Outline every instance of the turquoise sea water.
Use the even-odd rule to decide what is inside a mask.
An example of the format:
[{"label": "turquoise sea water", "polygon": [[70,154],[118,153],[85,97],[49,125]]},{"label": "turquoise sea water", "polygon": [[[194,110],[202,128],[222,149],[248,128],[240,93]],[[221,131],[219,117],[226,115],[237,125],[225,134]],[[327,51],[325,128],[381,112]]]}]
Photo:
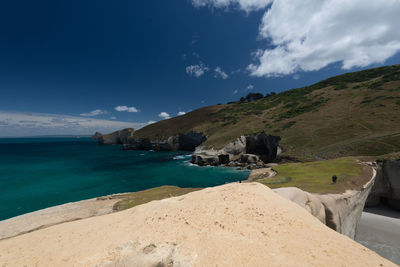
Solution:
[{"label": "turquoise sea water", "polygon": [[214,186],[247,178],[250,171],[240,171],[225,167],[202,167],[194,166],[189,163],[189,156],[187,152],[122,151],[121,146],[98,146],[97,143],[87,138],[19,138],[17,139],[0,139],[0,204],[0,220],[48,207],[65,203],[116,193],[137,191],[163,185],[174,185],[182,187],[201,187]]}]

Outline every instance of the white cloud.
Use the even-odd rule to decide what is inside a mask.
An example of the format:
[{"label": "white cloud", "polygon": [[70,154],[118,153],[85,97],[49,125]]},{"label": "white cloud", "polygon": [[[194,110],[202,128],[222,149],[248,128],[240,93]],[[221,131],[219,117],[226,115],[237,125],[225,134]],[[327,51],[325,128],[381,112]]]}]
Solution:
[{"label": "white cloud", "polygon": [[13,136],[17,137],[26,136],[49,135],[87,135],[95,133],[97,131],[104,133],[108,133],[120,129],[132,127],[136,129],[143,127],[146,123],[116,121],[87,118],[54,114],[30,113],[11,112],[5,111],[0,111],[0,136]]},{"label": "white cloud", "polygon": [[237,94],[238,92],[238,90],[234,90],[233,94]]},{"label": "white cloud", "polygon": [[219,77],[223,79],[227,79],[228,78],[228,74],[225,73],[220,67],[216,67],[214,71],[215,71],[215,73],[214,77],[217,78]]},{"label": "white cloud", "polygon": [[356,67],[365,67],[372,64],[383,62],[400,50],[400,34],[399,27],[400,1],[396,0],[312,0],[274,0],[271,8],[264,15],[260,28],[260,36],[270,42],[274,47],[254,54],[258,62],[254,64],[250,64],[248,68],[253,76],[277,76],[291,74],[299,70],[308,71],[318,70],[332,63],[340,62],[343,69],[347,70]]},{"label": "white cloud", "polygon": [[186,67],[186,73],[189,75],[194,76],[198,78],[203,75],[203,74],[209,70],[210,69],[201,62],[197,65],[191,65]]},{"label": "white cloud", "polygon": [[113,120],[117,119],[115,116],[113,116],[111,117],[109,118]]},{"label": "white cloud", "polygon": [[247,12],[251,12],[250,11],[262,9],[269,5],[272,1],[273,0],[192,0],[193,5],[197,7],[202,7],[207,6],[217,8],[230,8],[228,7],[238,8]]},{"label": "white cloud", "polygon": [[381,64],[400,51],[400,32],[399,28],[400,0],[270,0],[192,0],[192,4],[197,7],[228,8],[238,8],[247,12],[268,8],[263,16],[259,32],[260,37],[265,39],[269,49],[258,49],[250,55],[257,61],[247,67],[252,76],[265,77],[288,75],[300,71],[315,71],[325,67],[330,64],[339,62],[345,71],[355,67],[364,67],[374,64]]},{"label": "white cloud", "polygon": [[147,122],[147,125],[155,123],[157,121],[153,121],[151,120]]},{"label": "white cloud", "polygon": [[245,91],[249,91],[253,89],[254,89],[254,85],[250,84],[246,87]]},{"label": "white cloud", "polygon": [[109,113],[105,110],[97,109],[92,111],[91,111],[87,113],[81,113],[80,116],[89,117],[101,115]]},{"label": "white cloud", "polygon": [[114,108],[116,111],[123,112],[127,112],[136,113],[141,111],[139,110],[138,109],[134,107],[122,106],[117,106]]},{"label": "white cloud", "polygon": [[159,117],[163,119],[169,119],[170,117],[170,115],[166,112],[160,112],[162,113],[158,114],[158,118]]},{"label": "white cloud", "polygon": [[178,116],[185,115],[187,113],[185,112],[181,111],[177,113]]}]

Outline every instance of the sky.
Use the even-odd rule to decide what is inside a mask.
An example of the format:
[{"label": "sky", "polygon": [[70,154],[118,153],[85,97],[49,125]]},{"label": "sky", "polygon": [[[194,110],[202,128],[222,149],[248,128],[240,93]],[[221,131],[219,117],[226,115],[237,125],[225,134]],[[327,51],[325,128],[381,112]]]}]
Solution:
[{"label": "sky", "polygon": [[169,0],[142,1],[68,0],[0,1],[0,137],[69,134],[90,134],[96,131],[107,132],[127,127],[140,128],[150,123],[184,114],[200,107],[236,100],[250,92],[278,92],[311,84],[335,75],[367,68],[400,63],[400,0]]}]

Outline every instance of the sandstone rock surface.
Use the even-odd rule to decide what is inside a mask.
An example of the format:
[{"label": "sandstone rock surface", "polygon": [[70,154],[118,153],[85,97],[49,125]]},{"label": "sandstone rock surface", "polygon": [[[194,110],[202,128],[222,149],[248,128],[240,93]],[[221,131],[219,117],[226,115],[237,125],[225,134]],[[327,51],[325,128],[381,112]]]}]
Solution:
[{"label": "sandstone rock surface", "polygon": [[265,186],[258,183],[234,183],[195,192],[182,196],[148,203],[121,212],[65,223],[12,238],[0,241],[0,262],[6,266],[197,266],[396,266],[347,237],[339,234],[326,226],[304,209],[296,204],[281,197]]},{"label": "sandstone rock surface", "polygon": [[374,183],[376,175],[375,169],[371,178],[359,191],[355,190],[348,190],[344,193],[340,194],[312,194],[295,187],[282,188],[274,189],[274,191],[283,197],[294,202],[304,208],[323,223],[334,230],[350,237],[350,238],[354,239],[358,224],[368,196]]}]

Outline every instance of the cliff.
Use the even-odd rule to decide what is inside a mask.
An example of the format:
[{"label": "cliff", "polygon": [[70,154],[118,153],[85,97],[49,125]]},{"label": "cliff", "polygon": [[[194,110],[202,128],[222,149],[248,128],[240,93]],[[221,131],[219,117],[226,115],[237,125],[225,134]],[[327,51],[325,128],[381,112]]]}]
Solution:
[{"label": "cliff", "polygon": [[305,210],[274,193],[267,187],[258,183],[234,183],[195,192],[186,195],[148,203],[124,211],[62,224],[0,241],[0,262],[7,266],[187,266],[368,266],[396,266],[363,246],[327,227]]},{"label": "cliff", "polygon": [[159,139],[141,138],[137,139],[133,137],[128,138],[123,144],[123,149],[128,150],[143,150],[166,151],[175,151],[179,150],[186,151],[194,151],[197,146],[198,146],[206,140],[206,137],[201,133],[191,131],[185,134],[181,133],[173,136],[171,136],[166,139]]},{"label": "cliff", "polygon": [[[253,181],[257,181],[272,187],[275,192],[288,199],[296,203],[308,211],[322,222],[334,230],[350,237],[354,238],[357,227],[367,198],[374,184],[377,172],[373,167],[373,163],[364,163],[352,158],[341,158],[341,159],[304,163],[294,163],[275,165],[271,168],[265,169],[253,170],[250,175],[249,179]],[[331,177],[332,174],[337,174],[337,181],[332,184]]]},{"label": "cliff", "polygon": [[135,132],[133,128],[127,128],[122,130],[121,130],[113,132],[114,133],[104,134],[104,135],[98,132],[97,132],[90,138],[97,140],[100,145],[121,144],[122,144],[126,143],[129,137],[133,136],[134,132]]},{"label": "cliff", "polygon": [[395,209],[400,210],[400,160],[385,160],[376,162],[377,175],[375,183],[367,200],[366,206],[373,207],[379,205],[382,200],[386,200],[388,205]]},{"label": "cliff", "polygon": [[294,202],[309,212],[319,220],[332,229],[353,239],[354,239],[358,224],[367,198],[375,181],[376,172],[375,171],[370,181],[363,186],[361,190],[348,190],[344,193],[340,194],[311,194],[295,187],[274,189],[274,191],[283,197]]},{"label": "cliff", "polygon": [[269,163],[276,159],[279,151],[279,146],[280,137],[278,136],[268,135],[264,133],[254,134],[240,137],[234,141],[228,144],[223,148],[219,150],[209,149],[201,146],[197,147],[191,159],[192,163],[202,166],[207,165],[218,165],[223,164],[231,166],[248,166],[254,168],[259,168],[264,167],[264,163]]}]

